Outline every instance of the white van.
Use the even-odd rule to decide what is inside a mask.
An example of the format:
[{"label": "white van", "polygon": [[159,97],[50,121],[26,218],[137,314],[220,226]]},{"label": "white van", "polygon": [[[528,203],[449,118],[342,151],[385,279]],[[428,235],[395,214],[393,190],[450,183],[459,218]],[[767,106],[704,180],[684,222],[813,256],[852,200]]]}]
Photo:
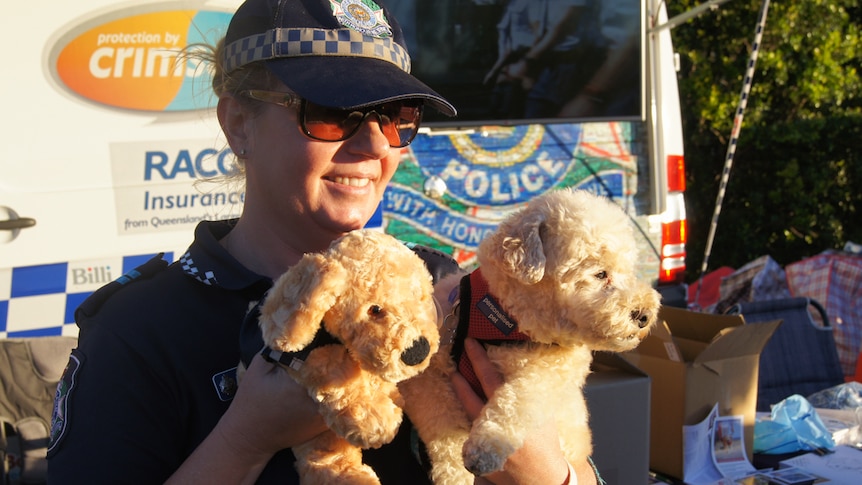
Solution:
[{"label": "white van", "polygon": [[[194,182],[230,170],[232,154],[219,134],[204,69],[174,63],[176,50],[185,45],[219,37],[239,1],[178,1],[46,0],[37,5],[18,3],[3,17],[0,41],[6,45],[4,87],[0,91],[6,122],[3,132],[4,157],[0,158],[0,338],[58,335],[77,336],[73,311],[91,292],[160,252],[169,260],[177,258],[191,241],[194,226],[200,219],[236,217],[244,200],[241,189]],[[663,3],[656,0],[632,0],[638,8],[641,37],[642,109],[637,117],[542,123],[430,127],[403,151],[404,160],[373,224],[401,238],[442,249],[470,266],[478,240],[502,217],[539,192],[562,186],[575,186],[606,193],[625,206],[637,224],[643,277],[662,287],[681,283],[685,265],[684,163],[679,102],[669,28],[651,34],[649,28],[666,20]],[[433,3],[390,0],[394,9],[410,12]],[[476,5],[493,6],[504,2],[476,1]]]}]

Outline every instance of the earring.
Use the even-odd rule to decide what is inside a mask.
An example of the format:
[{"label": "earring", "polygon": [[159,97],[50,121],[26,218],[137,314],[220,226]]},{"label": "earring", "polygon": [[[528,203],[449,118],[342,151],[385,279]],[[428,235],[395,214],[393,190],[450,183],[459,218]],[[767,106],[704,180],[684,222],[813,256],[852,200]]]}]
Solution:
[{"label": "earring", "polygon": [[240,157],[245,157],[247,154],[247,150],[245,148],[241,148],[243,149],[240,149],[239,154]]}]

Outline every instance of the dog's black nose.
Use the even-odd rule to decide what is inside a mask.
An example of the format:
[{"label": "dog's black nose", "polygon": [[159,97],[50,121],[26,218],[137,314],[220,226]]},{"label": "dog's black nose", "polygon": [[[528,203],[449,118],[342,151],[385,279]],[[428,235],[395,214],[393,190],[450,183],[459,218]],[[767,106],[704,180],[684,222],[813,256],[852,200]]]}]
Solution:
[{"label": "dog's black nose", "polygon": [[636,322],[639,328],[644,328],[648,325],[649,321],[649,315],[643,311],[635,310],[637,311],[632,311],[631,315],[631,319]]},{"label": "dog's black nose", "polygon": [[425,337],[421,337],[414,341],[411,347],[402,352],[401,357],[401,361],[410,366],[414,366],[423,362],[428,356],[430,352],[430,343]]}]

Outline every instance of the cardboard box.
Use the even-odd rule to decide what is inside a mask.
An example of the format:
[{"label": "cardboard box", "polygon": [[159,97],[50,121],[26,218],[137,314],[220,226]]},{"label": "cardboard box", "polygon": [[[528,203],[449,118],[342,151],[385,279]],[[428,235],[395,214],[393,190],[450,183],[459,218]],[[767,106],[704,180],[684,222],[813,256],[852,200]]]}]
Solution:
[{"label": "cardboard box", "polygon": [[603,352],[595,352],[592,375],[588,376],[584,391],[590,416],[590,426],[592,431],[594,448],[592,458],[603,478],[610,484],[646,484],[648,479],[649,459],[650,377],[617,355]]},{"label": "cardboard box", "polygon": [[621,355],[652,378],[649,469],[680,479],[684,476],[682,435],[684,425],[693,425],[705,419],[714,405],[718,402],[720,416],[743,415],[745,430],[745,445],[749,460],[753,458],[753,442],[760,352],[780,323],[779,321],[746,325],[742,317],[690,312],[679,308],[663,306],[660,311],[658,323],[648,337],[634,350]]}]

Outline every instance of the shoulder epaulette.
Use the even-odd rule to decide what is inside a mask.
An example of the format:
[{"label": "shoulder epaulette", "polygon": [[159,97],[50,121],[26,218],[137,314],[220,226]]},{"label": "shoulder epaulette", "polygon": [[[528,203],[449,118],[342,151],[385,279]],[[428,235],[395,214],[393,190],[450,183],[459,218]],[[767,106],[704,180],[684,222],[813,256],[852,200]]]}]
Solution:
[{"label": "shoulder epaulette", "polygon": [[81,321],[96,314],[107,299],[119,290],[136,281],[145,280],[162,271],[168,267],[168,262],[163,259],[164,253],[160,253],[143,264],[129,271],[115,280],[103,286],[88,297],[75,311],[75,320],[80,325]]}]

